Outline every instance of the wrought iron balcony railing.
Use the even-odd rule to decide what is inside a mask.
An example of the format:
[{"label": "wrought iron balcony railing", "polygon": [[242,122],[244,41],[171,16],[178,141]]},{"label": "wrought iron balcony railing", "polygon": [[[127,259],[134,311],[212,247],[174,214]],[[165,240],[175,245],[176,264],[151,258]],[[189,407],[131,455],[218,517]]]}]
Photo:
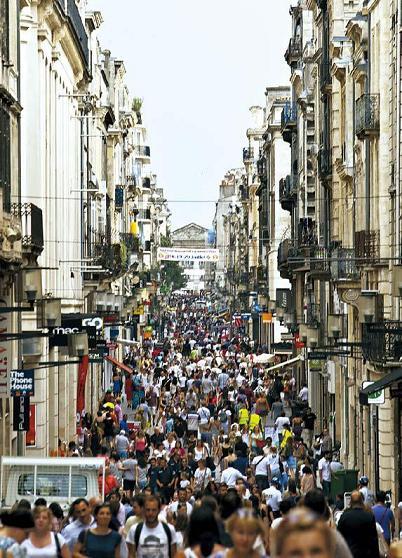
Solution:
[{"label": "wrought iron balcony railing", "polygon": [[326,148],[320,148],[317,158],[318,168],[318,174],[321,179],[325,179],[329,177],[332,173],[331,154],[331,150]]},{"label": "wrought iron balcony railing", "polygon": [[138,212],[138,220],[150,220],[151,218],[151,211],[148,207],[148,209],[139,209]]},{"label": "wrought iron balcony railing", "polygon": [[265,156],[262,156],[258,159],[257,164],[257,171],[260,181],[265,181],[267,178],[267,171],[266,160]]},{"label": "wrought iron balcony railing", "polygon": [[291,143],[291,134],[295,131],[297,122],[297,108],[296,103],[286,102],[281,114],[281,132],[284,140]]},{"label": "wrought iron balcony railing", "polygon": [[380,98],[379,94],[363,94],[360,98],[356,100],[355,113],[355,133],[360,140],[378,134],[380,129],[379,106]]},{"label": "wrought iron balcony railing", "polygon": [[362,355],[366,360],[379,365],[393,362],[399,365],[402,357],[402,322],[398,321],[385,321],[380,323],[363,324],[362,329]]},{"label": "wrought iron balcony railing", "polygon": [[143,157],[147,158],[150,157],[150,147],[148,146],[137,145],[134,149],[135,154],[139,157]]},{"label": "wrought iron balcony railing", "polygon": [[315,221],[310,218],[303,218],[299,220],[298,229],[298,247],[308,247],[313,246],[317,244],[317,230]]},{"label": "wrought iron balcony railing", "polygon": [[318,326],[320,323],[320,305],[315,303],[308,303],[305,308],[306,316],[306,324],[310,326]]},{"label": "wrought iron balcony railing", "polygon": [[320,86],[322,91],[324,91],[328,89],[332,86],[331,65],[331,64],[326,56],[321,62],[320,65]]},{"label": "wrought iron balcony railing", "polygon": [[243,148],[243,162],[252,162],[254,159],[254,149],[251,147],[247,148]]},{"label": "wrought iron balcony railing", "polygon": [[293,176],[288,175],[286,178],[279,180],[279,200],[281,204],[282,208],[288,211],[292,211],[297,199],[297,178]]},{"label": "wrought iron balcony railing", "polygon": [[330,276],[330,265],[329,250],[323,246],[317,245],[312,248],[310,255],[310,275],[313,277],[319,278],[322,280],[329,280]]},{"label": "wrought iron balcony railing", "polygon": [[302,44],[301,37],[295,37],[290,39],[288,47],[285,54],[285,59],[289,65],[290,65],[300,59],[302,52]]},{"label": "wrought iron balcony railing", "polygon": [[355,232],[355,242],[356,262],[358,266],[365,266],[379,263],[380,255],[379,240],[380,242],[380,234],[379,230],[368,231],[364,230]]},{"label": "wrought iron balcony railing", "polygon": [[11,203],[11,214],[21,220],[22,240],[22,248],[23,252],[38,255],[43,251],[44,245],[42,209],[31,203]]},{"label": "wrought iron balcony railing", "polygon": [[137,185],[137,180],[135,175],[134,174],[130,174],[126,176],[126,181],[128,189],[131,190],[135,189]]},{"label": "wrought iron balcony railing", "polygon": [[360,280],[360,273],[356,264],[355,255],[355,248],[346,248],[338,247],[333,249],[331,255],[331,276],[333,281],[347,282],[348,281],[354,282]]}]

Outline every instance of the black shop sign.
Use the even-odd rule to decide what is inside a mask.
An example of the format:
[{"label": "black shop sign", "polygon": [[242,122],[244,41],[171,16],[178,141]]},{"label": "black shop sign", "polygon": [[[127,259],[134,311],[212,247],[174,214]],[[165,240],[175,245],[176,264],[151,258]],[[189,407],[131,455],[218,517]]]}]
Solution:
[{"label": "black shop sign", "polygon": [[10,395],[19,397],[22,396],[27,397],[34,396],[34,369],[21,369],[19,370],[12,370],[10,373]]},{"label": "black shop sign", "polygon": [[89,349],[96,349],[103,329],[103,319],[94,315],[72,314],[63,314],[61,321],[61,326],[53,328],[52,334],[49,338],[49,347],[68,347],[68,335],[76,333],[87,332],[88,338],[88,345]]},{"label": "black shop sign", "polygon": [[13,397],[13,430],[18,432],[29,431],[30,415],[30,398],[22,396],[23,397]]}]

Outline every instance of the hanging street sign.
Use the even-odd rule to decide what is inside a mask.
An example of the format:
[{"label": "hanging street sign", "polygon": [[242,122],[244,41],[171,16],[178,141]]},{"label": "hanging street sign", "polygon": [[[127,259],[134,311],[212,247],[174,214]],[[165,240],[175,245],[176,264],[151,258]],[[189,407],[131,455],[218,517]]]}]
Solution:
[{"label": "hanging street sign", "polygon": [[24,397],[34,396],[34,369],[22,369],[20,370],[12,370],[10,374],[10,395],[17,397],[26,396]]},{"label": "hanging street sign", "polygon": [[[368,397],[368,404],[383,405],[385,402],[385,391],[384,389],[369,394]],[[374,383],[373,381],[364,381],[362,385],[362,389],[364,389]]]}]

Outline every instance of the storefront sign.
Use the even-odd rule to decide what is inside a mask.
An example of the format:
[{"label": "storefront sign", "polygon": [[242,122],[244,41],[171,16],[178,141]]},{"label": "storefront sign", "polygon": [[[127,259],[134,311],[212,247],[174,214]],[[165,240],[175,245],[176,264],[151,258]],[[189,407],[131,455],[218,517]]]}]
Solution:
[{"label": "storefront sign", "polygon": [[35,447],[36,445],[36,405],[32,404],[34,405],[30,405],[29,416],[29,429],[26,433],[26,446],[29,447]]},{"label": "storefront sign", "polygon": [[71,334],[83,332],[87,332],[88,336],[88,346],[90,350],[96,348],[97,341],[101,336],[103,328],[103,318],[96,316],[90,316],[83,314],[65,314],[67,315],[62,315],[60,327],[53,328],[52,334],[49,339],[49,347],[68,347],[68,335]]},{"label": "storefront sign", "polygon": [[159,247],[157,251],[157,261],[180,261],[184,262],[189,261],[198,261],[217,262],[219,259],[219,251],[216,249],[195,249],[177,248],[173,248]]},{"label": "storefront sign", "polygon": [[[0,341],[0,398],[9,398],[9,381],[11,362],[11,341]],[[5,334],[12,331],[11,313],[2,313],[0,316],[0,334]],[[8,296],[0,298],[0,306],[4,306],[9,307],[11,304],[11,297]]]},{"label": "storefront sign", "polygon": [[34,396],[34,369],[22,369],[20,370],[12,370],[10,376],[10,396]]},{"label": "storefront sign", "polygon": [[30,397],[13,397],[13,430],[19,432],[28,431],[30,423]]},{"label": "storefront sign", "polygon": [[[368,404],[383,405],[385,402],[385,391],[384,389],[376,392],[370,393],[368,396]],[[364,389],[374,383],[373,381],[364,381],[362,385],[362,389]]]},{"label": "storefront sign", "polygon": [[264,324],[271,323],[272,321],[272,314],[268,312],[263,312],[262,315],[262,323]]},{"label": "storefront sign", "polygon": [[289,289],[276,289],[276,304],[278,308],[282,308],[286,310],[290,310],[291,306],[291,290]]}]

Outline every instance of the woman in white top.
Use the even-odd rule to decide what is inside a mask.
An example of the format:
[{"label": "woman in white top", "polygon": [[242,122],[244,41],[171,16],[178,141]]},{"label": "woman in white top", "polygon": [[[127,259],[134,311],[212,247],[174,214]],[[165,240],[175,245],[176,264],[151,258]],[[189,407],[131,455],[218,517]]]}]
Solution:
[{"label": "woman in white top", "polygon": [[198,466],[194,474],[193,481],[193,490],[198,491],[203,491],[210,481],[212,477],[212,474],[210,468],[206,467],[205,460],[201,458],[198,462]]},{"label": "woman in white top", "polygon": [[209,456],[209,452],[207,447],[199,438],[196,445],[194,449],[194,459],[197,463],[200,459],[205,459]]},{"label": "woman in white top", "polygon": [[60,534],[51,532],[52,518],[52,514],[50,510],[44,506],[39,506],[33,509],[33,514],[35,526],[34,530],[30,533],[29,538],[24,541],[22,546],[26,551],[28,558],[58,558],[59,555],[63,558],[70,558],[70,552],[65,540]]}]

